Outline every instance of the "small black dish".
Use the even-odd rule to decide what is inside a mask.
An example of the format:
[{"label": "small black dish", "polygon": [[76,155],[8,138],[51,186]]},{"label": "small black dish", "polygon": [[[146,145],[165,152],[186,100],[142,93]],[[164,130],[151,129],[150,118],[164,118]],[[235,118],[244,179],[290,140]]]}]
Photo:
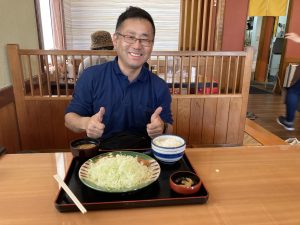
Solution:
[{"label": "small black dish", "polygon": [[74,157],[78,157],[84,159],[90,158],[95,156],[99,154],[99,151],[100,141],[96,139],[89,138],[87,137],[88,138],[77,139],[70,142],[70,148],[72,153]]},{"label": "small black dish", "polygon": [[194,194],[198,192],[201,186],[201,181],[199,177],[195,173],[188,171],[180,171],[173,173],[170,177],[169,181],[170,185],[170,188],[174,191],[179,194],[185,195],[189,195]]}]

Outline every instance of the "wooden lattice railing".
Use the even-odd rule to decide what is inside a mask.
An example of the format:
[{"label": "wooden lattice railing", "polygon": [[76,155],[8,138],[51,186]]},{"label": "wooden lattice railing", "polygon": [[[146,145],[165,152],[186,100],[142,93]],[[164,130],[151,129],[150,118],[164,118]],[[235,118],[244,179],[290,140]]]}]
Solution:
[{"label": "wooden lattice railing", "polygon": [[[242,144],[247,105],[251,71],[252,57],[252,49],[247,49],[246,51],[234,52],[175,52],[171,51],[161,52],[153,52],[151,57],[148,61],[149,68],[168,83],[172,97],[172,110],[174,122],[174,132],[186,139],[189,145],[238,145]],[[8,45],[8,57],[15,98],[22,149],[50,149],[67,148],[70,140],[78,136],[64,128],[64,111],[71,98],[78,76],[78,68],[85,58],[89,59],[92,65],[94,58],[105,57],[114,58],[116,53],[112,51],[54,50],[39,50],[19,49],[18,45]]]},{"label": "wooden lattice railing", "polygon": [[[168,82],[171,94],[232,94],[241,93],[244,70],[244,62],[247,52],[175,52],[153,52],[151,59],[148,60],[149,68],[151,70],[163,79]],[[61,96],[68,96],[72,94],[73,89],[78,77],[78,68],[80,63],[84,64],[84,58],[89,58],[92,65],[95,58],[110,57],[112,60],[116,53],[113,51],[58,51],[36,50],[19,50],[19,56],[21,57],[23,82],[25,96],[38,96],[51,97],[52,95]]]}]

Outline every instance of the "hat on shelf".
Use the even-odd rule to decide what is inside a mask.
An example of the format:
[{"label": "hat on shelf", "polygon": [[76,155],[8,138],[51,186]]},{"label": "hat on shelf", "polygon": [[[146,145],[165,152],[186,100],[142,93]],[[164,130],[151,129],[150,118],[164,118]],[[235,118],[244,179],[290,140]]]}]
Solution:
[{"label": "hat on shelf", "polygon": [[91,34],[91,48],[92,50],[96,50],[100,48],[100,49],[104,48],[113,49],[113,44],[112,40],[111,35],[109,32],[105,31],[97,31]]}]

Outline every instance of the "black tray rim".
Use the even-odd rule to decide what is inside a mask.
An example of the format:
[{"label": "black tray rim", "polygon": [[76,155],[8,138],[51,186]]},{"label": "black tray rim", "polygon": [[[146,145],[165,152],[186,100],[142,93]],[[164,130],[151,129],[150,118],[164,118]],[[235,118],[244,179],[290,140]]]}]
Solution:
[{"label": "black tray rim", "polygon": [[[204,189],[207,195],[201,196],[195,196],[181,195],[175,198],[159,198],[155,199],[133,200],[129,200],[109,202],[93,202],[91,203],[81,202],[84,207],[89,210],[97,210],[122,209],[150,207],[171,206],[185,205],[196,204],[203,204],[207,202],[209,197],[209,193],[206,188],[203,180],[200,189]],[[62,204],[58,203],[59,197],[64,190],[60,188],[56,196],[54,203],[56,209],[60,212],[72,212],[79,211],[78,207],[74,203]],[[71,170],[74,166],[76,160],[79,160],[75,157],[73,157],[69,167],[66,173],[64,181],[67,185],[69,183],[65,181],[70,180],[69,175],[70,177]],[[186,163],[188,163],[193,173],[195,173],[201,178],[196,171],[193,166],[190,162],[189,158],[185,153],[183,156],[183,160],[186,160]],[[135,150],[129,150],[132,151],[141,152],[139,153],[145,152],[145,149],[137,149]],[[101,153],[109,152],[114,150],[110,150],[108,151],[101,151]],[[180,200],[180,202],[177,201]]]}]

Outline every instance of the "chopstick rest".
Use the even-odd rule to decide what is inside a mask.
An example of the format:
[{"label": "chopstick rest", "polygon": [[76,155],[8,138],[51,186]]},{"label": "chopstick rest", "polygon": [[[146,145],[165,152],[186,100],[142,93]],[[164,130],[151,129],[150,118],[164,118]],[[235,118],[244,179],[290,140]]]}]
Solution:
[{"label": "chopstick rest", "polygon": [[65,183],[61,178],[60,176],[56,174],[56,175],[53,176],[58,183],[64,190],[69,196],[76,205],[80,211],[84,214],[88,212],[87,211],[85,208],[77,198],[74,194]]}]

